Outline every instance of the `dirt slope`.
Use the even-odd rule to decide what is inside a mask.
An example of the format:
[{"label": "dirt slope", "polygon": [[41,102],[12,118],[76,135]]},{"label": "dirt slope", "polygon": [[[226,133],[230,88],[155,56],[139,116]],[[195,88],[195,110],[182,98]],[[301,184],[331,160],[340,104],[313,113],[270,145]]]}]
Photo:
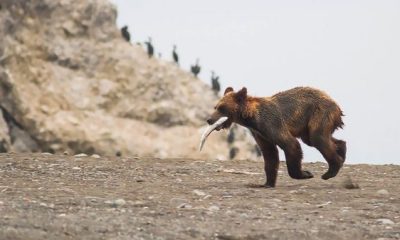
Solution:
[{"label": "dirt slope", "polygon": [[[399,188],[400,166],[388,165],[381,166],[361,165],[347,165],[338,177],[325,182],[319,178],[327,166],[321,163],[305,164],[305,168],[313,172],[317,178],[305,181],[291,180],[282,163],[277,189],[259,188],[255,185],[263,182],[262,162],[248,161],[207,161],[200,159],[118,158],[102,158],[36,154],[37,155],[1,154],[0,159],[0,239],[185,239],[400,239],[400,193]],[[346,189],[343,185],[349,174],[360,189]]]}]

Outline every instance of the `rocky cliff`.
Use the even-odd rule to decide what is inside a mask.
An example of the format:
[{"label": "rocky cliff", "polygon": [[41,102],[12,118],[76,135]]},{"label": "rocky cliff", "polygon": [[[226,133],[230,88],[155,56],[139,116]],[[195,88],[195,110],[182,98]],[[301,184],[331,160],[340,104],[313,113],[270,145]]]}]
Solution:
[{"label": "rocky cliff", "polygon": [[[226,142],[226,133],[212,134],[202,154],[197,152],[198,143],[204,121],[217,99],[208,86],[172,63],[153,58],[148,58],[142,47],[130,44],[122,39],[116,24],[117,10],[108,0],[1,0],[0,17],[0,86],[0,151],[43,151],[58,152],[112,154],[119,152],[130,155],[139,155],[188,157],[201,156],[226,158],[229,149]],[[249,143],[248,136],[242,131],[235,144],[241,147],[238,157],[249,158],[254,145]]]}]

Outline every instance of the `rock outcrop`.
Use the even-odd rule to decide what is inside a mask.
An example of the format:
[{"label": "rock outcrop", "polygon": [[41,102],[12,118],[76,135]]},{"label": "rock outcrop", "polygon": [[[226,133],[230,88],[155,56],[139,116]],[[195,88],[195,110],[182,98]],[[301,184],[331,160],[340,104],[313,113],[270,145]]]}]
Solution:
[{"label": "rock outcrop", "polygon": [[[123,154],[179,157],[204,156],[210,157],[227,156],[229,150],[225,142],[226,134],[213,134],[201,155],[197,150],[201,127],[217,99],[208,86],[171,63],[153,58],[148,58],[141,46],[129,44],[122,38],[116,24],[117,10],[108,0],[2,0],[0,14],[0,96],[0,106],[4,114],[0,115],[0,150],[15,151],[44,151],[57,152],[113,154],[118,151]],[[238,158],[248,158],[252,147],[244,131],[237,142],[241,149]]]}]

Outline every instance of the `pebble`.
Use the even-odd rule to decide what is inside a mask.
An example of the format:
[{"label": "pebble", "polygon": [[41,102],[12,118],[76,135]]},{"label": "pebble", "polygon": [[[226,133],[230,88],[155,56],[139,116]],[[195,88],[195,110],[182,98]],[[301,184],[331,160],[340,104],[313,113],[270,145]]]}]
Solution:
[{"label": "pebble", "polygon": [[192,191],[194,192],[193,193],[199,196],[204,196],[207,194],[204,192],[196,189]]},{"label": "pebble", "polygon": [[81,168],[79,167],[73,167],[72,170],[81,170]]},{"label": "pebble", "polygon": [[377,194],[381,196],[385,196],[389,194],[389,192],[385,189],[381,189],[377,191]]},{"label": "pebble", "polygon": [[346,176],[348,177],[342,182],[344,183],[342,183],[344,188],[349,189],[358,189],[360,188],[358,184],[353,181],[350,176]]},{"label": "pebble", "polygon": [[177,206],[181,205],[182,204],[188,203],[188,200],[187,199],[177,198],[172,198],[170,201],[171,204]]},{"label": "pebble", "polygon": [[378,223],[386,225],[391,225],[395,223],[391,220],[389,219],[381,218],[383,219],[377,219],[377,221]]},{"label": "pebble", "polygon": [[113,202],[118,206],[122,206],[126,204],[126,201],[123,199],[118,199]]},{"label": "pebble", "polygon": [[73,155],[76,157],[87,157],[88,155],[84,153],[80,153],[80,154]]},{"label": "pebble", "polygon": [[212,197],[212,195],[207,195],[203,197],[203,199],[207,199]]},{"label": "pebble", "polygon": [[211,211],[217,211],[221,209],[217,206],[215,205],[213,205],[209,207],[208,210]]},{"label": "pebble", "polygon": [[126,204],[126,201],[123,199],[117,199],[115,200],[109,200],[105,201],[105,203],[111,205],[113,207],[118,207],[122,206]]},{"label": "pebble", "polygon": [[96,159],[100,158],[100,155],[96,154],[91,155],[92,158],[96,158]]},{"label": "pebble", "polygon": [[177,206],[179,207],[176,208],[182,208],[191,209],[192,207],[193,206],[187,203],[183,203]]},{"label": "pebble", "polygon": [[138,200],[131,203],[134,207],[141,207],[146,206],[146,203],[147,202]]},{"label": "pebble", "polygon": [[329,201],[318,205],[316,206],[319,208],[323,208],[323,207],[331,204],[333,202]]},{"label": "pebble", "polygon": [[48,156],[53,155],[53,154],[48,152],[44,152],[40,154],[43,154],[41,155]]}]

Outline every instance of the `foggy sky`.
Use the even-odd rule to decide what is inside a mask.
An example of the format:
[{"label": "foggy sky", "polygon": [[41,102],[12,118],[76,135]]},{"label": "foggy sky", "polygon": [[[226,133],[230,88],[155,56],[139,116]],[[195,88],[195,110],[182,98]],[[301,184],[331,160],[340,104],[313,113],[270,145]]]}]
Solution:
[{"label": "foggy sky", "polygon": [[[322,89],[338,102],[345,114],[345,128],[336,132],[334,136],[347,141],[348,153],[346,163],[393,163],[400,164],[400,115],[399,111],[400,97],[400,1],[349,1],[341,0],[335,1],[297,0],[281,1],[247,0],[248,1],[208,0],[197,1],[189,0],[137,0],[133,1],[121,0],[113,0],[117,5],[119,13],[118,26],[129,25],[132,41],[145,41],[149,35],[153,39],[156,53],[161,52],[164,59],[171,60],[172,44],[177,45],[182,67],[187,70],[198,56],[203,69],[199,77],[210,83],[210,71],[214,69],[220,78],[223,87],[232,86],[236,89],[246,85],[249,95],[266,96],[297,86],[309,86]],[[305,161],[324,161],[317,150],[303,145]]]}]

